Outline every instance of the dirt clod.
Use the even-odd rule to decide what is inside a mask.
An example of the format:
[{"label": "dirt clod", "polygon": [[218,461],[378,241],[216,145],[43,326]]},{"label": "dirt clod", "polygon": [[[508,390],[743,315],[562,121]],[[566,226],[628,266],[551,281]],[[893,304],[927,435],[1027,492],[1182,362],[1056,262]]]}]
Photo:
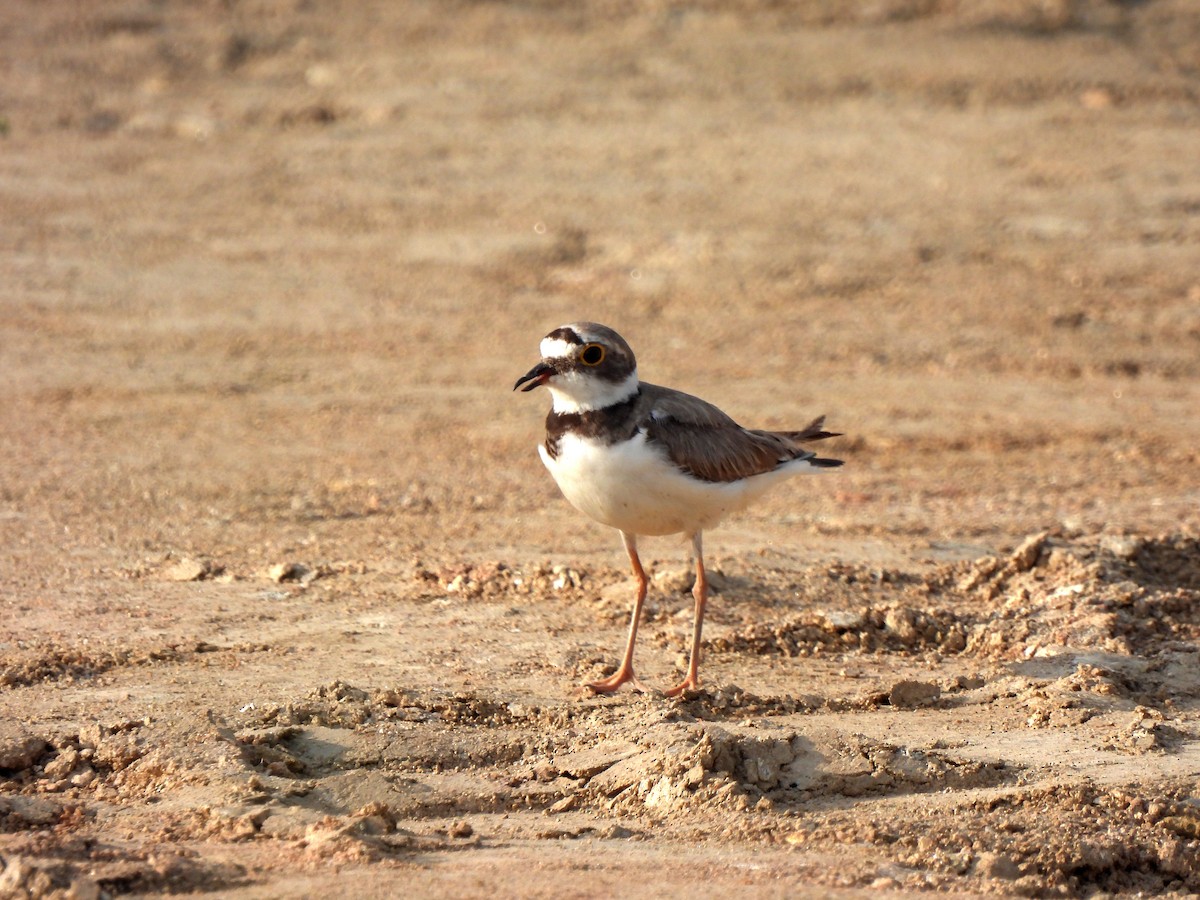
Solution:
[{"label": "dirt clod", "polygon": [[893,685],[888,694],[889,704],[895,707],[910,709],[931,704],[937,701],[941,695],[941,689],[938,685],[919,681],[902,681]]},{"label": "dirt clod", "polygon": [[32,766],[42,755],[48,746],[45,740],[9,723],[0,723],[0,770],[6,770],[10,772],[19,772]]}]

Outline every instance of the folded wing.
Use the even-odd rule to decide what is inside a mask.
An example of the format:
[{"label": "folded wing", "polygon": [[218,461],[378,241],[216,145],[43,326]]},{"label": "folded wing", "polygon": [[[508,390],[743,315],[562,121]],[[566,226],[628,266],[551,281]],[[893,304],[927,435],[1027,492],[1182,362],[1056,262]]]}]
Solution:
[{"label": "folded wing", "polygon": [[823,430],[823,417],[819,417],[800,431],[778,432],[742,428],[730,417],[712,404],[682,392],[643,383],[638,425],[650,441],[662,446],[673,463],[696,477],[711,482],[731,482],[772,471],[781,465],[794,460],[806,460],[815,466],[829,467],[842,464],[837,460],[818,459],[814,453],[799,446],[801,442],[817,440],[838,435]]}]

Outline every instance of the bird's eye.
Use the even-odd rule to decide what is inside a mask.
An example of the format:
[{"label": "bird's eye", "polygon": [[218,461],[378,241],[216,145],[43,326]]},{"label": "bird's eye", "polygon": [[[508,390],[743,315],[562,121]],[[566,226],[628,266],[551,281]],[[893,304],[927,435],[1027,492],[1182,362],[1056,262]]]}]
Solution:
[{"label": "bird's eye", "polygon": [[601,344],[595,343],[590,343],[584,347],[580,354],[580,359],[584,365],[591,366],[597,366],[605,359],[606,353],[605,349]]}]

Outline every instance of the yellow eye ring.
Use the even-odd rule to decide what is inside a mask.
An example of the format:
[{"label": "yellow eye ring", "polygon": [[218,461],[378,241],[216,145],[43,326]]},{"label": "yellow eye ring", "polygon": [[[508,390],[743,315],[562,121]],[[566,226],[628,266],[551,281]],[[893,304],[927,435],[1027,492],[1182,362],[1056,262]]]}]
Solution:
[{"label": "yellow eye ring", "polygon": [[606,351],[603,345],[596,343],[589,343],[580,351],[579,358],[584,365],[591,367],[597,366],[603,362],[606,356]]}]

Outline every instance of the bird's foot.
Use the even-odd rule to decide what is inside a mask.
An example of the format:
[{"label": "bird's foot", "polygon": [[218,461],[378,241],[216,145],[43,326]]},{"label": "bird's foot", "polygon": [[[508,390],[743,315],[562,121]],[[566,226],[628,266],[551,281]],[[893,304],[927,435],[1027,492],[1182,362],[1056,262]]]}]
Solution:
[{"label": "bird's foot", "polygon": [[648,690],[633,673],[632,669],[620,669],[610,677],[594,682],[589,683],[585,686],[596,694],[607,694],[615,692],[624,685],[628,684],[630,690],[640,693],[647,693]]},{"label": "bird's foot", "polygon": [[689,674],[680,684],[666,691],[664,696],[673,698],[682,696],[684,694],[698,691],[700,687],[700,683],[697,676]]}]

